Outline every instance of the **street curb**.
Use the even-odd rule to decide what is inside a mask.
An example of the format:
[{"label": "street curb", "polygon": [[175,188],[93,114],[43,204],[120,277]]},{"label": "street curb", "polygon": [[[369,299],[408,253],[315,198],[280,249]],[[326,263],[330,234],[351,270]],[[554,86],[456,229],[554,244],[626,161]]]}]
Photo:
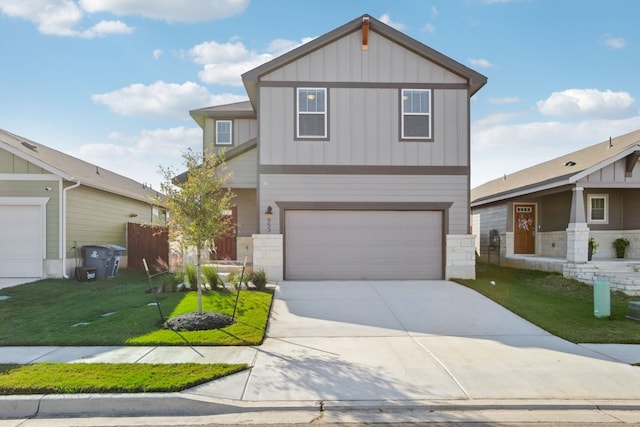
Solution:
[{"label": "street curb", "polygon": [[241,401],[213,398],[187,393],[139,393],[137,394],[105,394],[27,395],[0,396],[0,419],[75,417],[197,416],[284,411],[335,412],[383,410],[388,412],[414,410],[425,410],[433,412],[452,411],[482,411],[486,410],[527,411],[560,411],[577,410],[600,411],[640,411],[640,400],[536,400],[524,399],[440,400],[373,401]]}]

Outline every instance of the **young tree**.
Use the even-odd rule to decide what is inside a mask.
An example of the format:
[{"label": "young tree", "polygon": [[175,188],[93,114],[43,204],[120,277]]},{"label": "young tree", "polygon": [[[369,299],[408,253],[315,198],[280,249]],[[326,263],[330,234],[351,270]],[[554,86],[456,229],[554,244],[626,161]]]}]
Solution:
[{"label": "young tree", "polygon": [[182,155],[187,172],[178,175],[171,167],[160,167],[164,180],[161,184],[161,191],[163,195],[163,200],[168,212],[167,226],[169,230],[170,238],[179,240],[184,247],[195,247],[197,259],[196,264],[197,276],[198,314],[202,314],[202,275],[200,262],[202,249],[209,247],[214,247],[214,241],[230,233],[235,225],[231,216],[226,214],[232,207],[231,200],[235,196],[228,188],[224,188],[232,174],[226,172],[226,165],[223,151],[216,154],[212,152],[206,152],[202,154],[195,153],[190,149]]}]

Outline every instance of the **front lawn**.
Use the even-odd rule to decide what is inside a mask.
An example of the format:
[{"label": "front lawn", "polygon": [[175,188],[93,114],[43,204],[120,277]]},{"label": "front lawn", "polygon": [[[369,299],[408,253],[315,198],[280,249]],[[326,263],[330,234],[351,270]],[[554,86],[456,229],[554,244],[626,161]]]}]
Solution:
[{"label": "front lawn", "polygon": [[176,364],[90,364],[40,363],[31,365],[0,365],[0,395],[25,394],[100,393],[176,392],[226,376],[247,369],[247,365],[205,364],[186,363]]},{"label": "front lawn", "polygon": [[611,315],[607,318],[598,318],[594,316],[594,300],[592,287],[572,279],[566,279],[559,274],[537,271],[516,269],[480,264],[477,270],[476,280],[454,280],[457,282],[475,290],[500,304],[511,311],[551,333],[574,343],[617,343],[640,344],[640,322],[625,318],[629,301],[640,300],[640,297],[630,297],[620,292],[611,292]]},{"label": "front lawn", "polygon": [[[273,295],[268,292],[242,290],[240,294],[235,324],[220,330],[178,333],[163,328],[154,295],[148,292],[149,282],[144,272],[122,268],[116,277],[92,282],[79,282],[74,280],[48,279],[0,290],[0,296],[10,297],[0,300],[0,346],[10,346],[53,345],[57,346],[92,345],[186,345],[256,345],[261,343],[264,337]],[[194,311],[197,307],[195,292],[161,293],[157,294],[163,316],[167,318]],[[232,315],[236,292],[209,291],[203,293],[203,310]]]}]

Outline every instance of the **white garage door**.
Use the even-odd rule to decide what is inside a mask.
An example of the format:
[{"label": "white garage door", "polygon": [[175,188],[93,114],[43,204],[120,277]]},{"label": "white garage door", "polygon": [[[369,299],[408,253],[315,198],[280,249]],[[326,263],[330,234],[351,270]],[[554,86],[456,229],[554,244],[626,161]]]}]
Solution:
[{"label": "white garage door", "polygon": [[0,205],[0,277],[11,277],[18,278],[22,277],[37,278],[42,277],[43,252],[43,239],[42,206],[38,205],[21,206],[17,205]]},{"label": "white garage door", "polygon": [[285,214],[285,280],[321,279],[325,280],[338,279],[439,279],[443,277],[442,254],[443,246],[442,211],[367,211],[287,210]]}]

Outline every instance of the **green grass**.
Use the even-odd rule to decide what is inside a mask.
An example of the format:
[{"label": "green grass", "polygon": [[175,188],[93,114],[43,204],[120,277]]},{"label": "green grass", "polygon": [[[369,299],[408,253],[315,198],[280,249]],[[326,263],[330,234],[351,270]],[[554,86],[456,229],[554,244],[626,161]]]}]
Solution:
[{"label": "green grass", "polygon": [[[479,265],[476,280],[454,280],[457,282],[475,290],[500,304],[511,311],[551,333],[574,343],[619,343],[640,344],[640,322],[625,318],[629,301],[640,299],[640,297],[631,297],[619,292],[611,292],[611,315],[607,318],[598,318],[594,316],[594,300],[592,287],[572,279],[567,279],[558,274],[538,271],[513,269],[491,265]],[[492,286],[491,281],[497,283]]]},{"label": "green grass", "polygon": [[0,365],[0,395],[25,394],[103,393],[174,392],[179,391],[247,369],[245,364],[204,364],[186,363],[176,364],[87,364],[42,363],[30,365]]},{"label": "green grass", "polygon": [[[0,290],[0,295],[11,297],[0,302],[0,345],[9,346],[52,345],[61,346],[84,345],[180,345],[184,344],[211,345],[256,345],[262,342],[266,328],[273,295],[267,292],[251,291],[241,291],[235,325],[219,330],[178,333],[162,328],[158,306],[152,305],[155,301],[154,294],[144,293],[150,286],[145,272],[125,269],[119,271],[116,277],[94,282],[78,282],[73,280],[49,279]],[[166,318],[197,310],[196,292],[157,293],[162,312]],[[203,292],[203,310],[220,312],[231,316],[236,296],[234,292]],[[154,285],[159,282],[162,278],[154,278]]]}]

